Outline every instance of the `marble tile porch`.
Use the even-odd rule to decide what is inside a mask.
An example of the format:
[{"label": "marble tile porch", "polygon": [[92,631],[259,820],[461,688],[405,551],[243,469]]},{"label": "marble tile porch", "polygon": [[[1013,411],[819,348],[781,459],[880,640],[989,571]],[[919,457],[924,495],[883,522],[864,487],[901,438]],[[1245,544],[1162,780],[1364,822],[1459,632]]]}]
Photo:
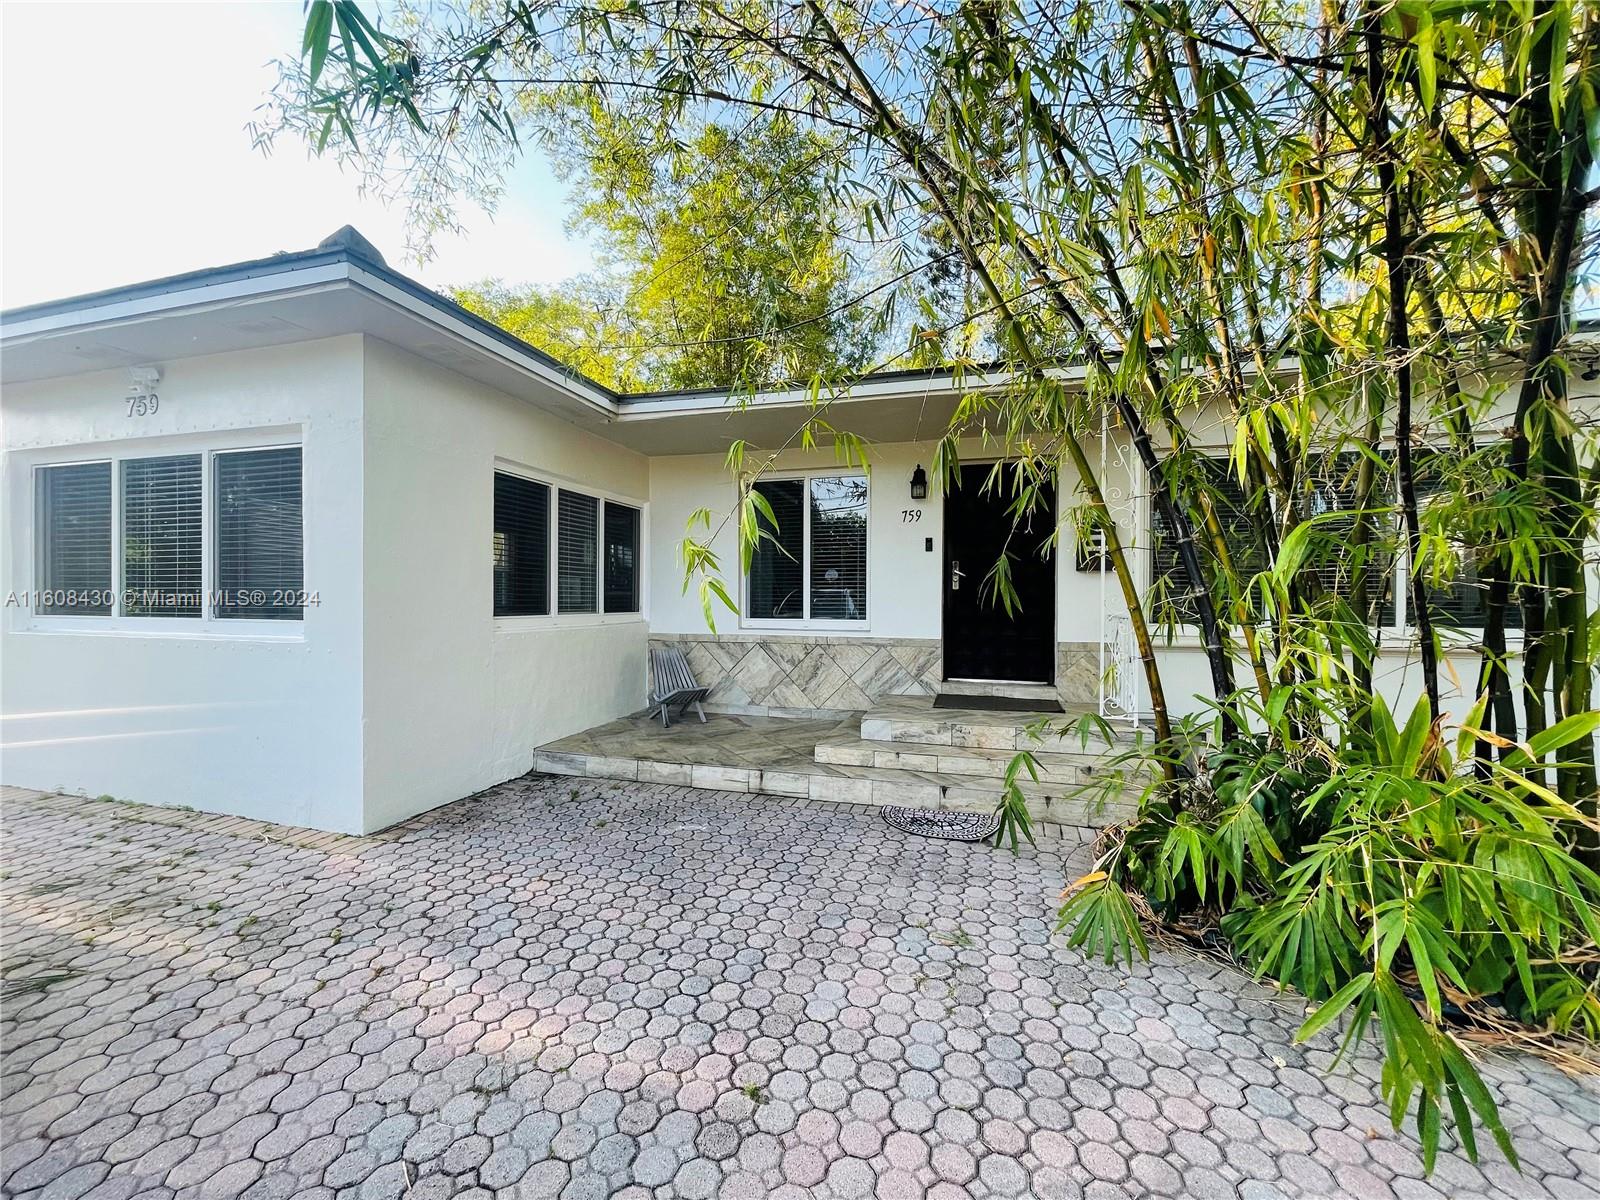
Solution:
[{"label": "marble tile porch", "polygon": [[[689,786],[716,790],[848,803],[991,811],[1003,794],[1003,763],[982,760],[974,750],[957,763],[947,742],[942,757],[912,745],[863,741],[864,718],[877,716],[874,710],[818,719],[710,713],[704,725],[691,714],[666,728],[648,714],[633,715],[547,744],[535,752],[533,770],[538,773]],[[1079,777],[1043,774],[1039,783],[1028,782],[1023,788],[1031,813],[1040,821],[1090,830],[1105,823],[1108,814],[1073,797]]]}]

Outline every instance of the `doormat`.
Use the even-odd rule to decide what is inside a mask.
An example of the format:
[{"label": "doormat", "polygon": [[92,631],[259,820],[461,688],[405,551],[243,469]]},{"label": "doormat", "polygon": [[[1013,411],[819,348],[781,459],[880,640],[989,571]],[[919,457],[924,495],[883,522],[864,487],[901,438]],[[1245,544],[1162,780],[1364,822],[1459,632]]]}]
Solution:
[{"label": "doormat", "polygon": [[1060,713],[1065,711],[1058,700],[976,695],[960,695],[940,693],[934,697],[933,708],[1049,713]]},{"label": "doormat", "polygon": [[937,839],[976,842],[992,837],[999,826],[999,816],[994,813],[983,813],[905,808],[886,805],[883,810],[884,819],[892,826],[906,833]]}]

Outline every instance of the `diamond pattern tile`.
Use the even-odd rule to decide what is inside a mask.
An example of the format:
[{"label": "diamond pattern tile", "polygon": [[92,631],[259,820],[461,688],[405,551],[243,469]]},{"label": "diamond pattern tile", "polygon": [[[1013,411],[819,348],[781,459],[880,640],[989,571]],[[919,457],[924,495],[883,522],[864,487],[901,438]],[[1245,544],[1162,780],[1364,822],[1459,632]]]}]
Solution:
[{"label": "diamond pattern tile", "polygon": [[[652,638],[652,646],[676,645],[682,648],[699,682],[711,689],[707,707],[720,712],[803,715],[862,710],[894,696],[928,696],[939,692],[942,681],[942,643],[936,639],[851,638],[823,635],[705,635]],[[1058,648],[1057,690],[1068,704],[1092,703],[1098,695],[1099,647],[1092,643],[1061,643]]]}]

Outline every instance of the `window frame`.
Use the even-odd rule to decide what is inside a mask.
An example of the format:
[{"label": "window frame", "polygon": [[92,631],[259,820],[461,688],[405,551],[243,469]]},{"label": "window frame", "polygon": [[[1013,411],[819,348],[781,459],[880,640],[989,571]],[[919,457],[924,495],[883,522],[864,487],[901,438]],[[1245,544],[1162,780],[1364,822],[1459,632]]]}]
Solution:
[{"label": "window frame", "polygon": [[108,585],[113,597],[111,611],[106,613],[78,612],[45,612],[35,603],[29,605],[29,616],[55,622],[64,619],[85,619],[99,624],[117,615],[119,589],[119,535],[118,524],[121,515],[118,482],[119,464],[104,455],[79,460],[42,462],[31,465],[28,476],[27,523],[25,532],[28,579],[31,591],[37,593],[45,590],[45,539],[42,535],[43,506],[41,502],[43,472],[61,468],[106,465],[109,489],[108,524]]},{"label": "window frame", "polygon": [[[306,542],[307,525],[305,495],[306,466],[304,444],[292,444],[215,449],[204,455],[202,467],[210,476],[209,486],[214,496],[218,483],[220,462],[223,458],[256,452],[293,449],[299,451],[300,508],[301,518],[301,592],[308,595],[312,589],[307,587]],[[219,591],[216,585],[221,559],[221,529],[219,512],[214,505],[208,523],[203,525],[203,533],[211,539],[203,563],[207,562],[212,591]],[[299,615],[294,617],[257,618],[217,614],[214,606],[207,604],[207,615],[214,620],[232,624],[252,624],[293,627],[297,621],[303,623],[306,609],[316,605],[301,605]]]},{"label": "window frame", "polygon": [[[556,615],[571,617],[603,615],[603,511],[605,498],[596,492],[575,487],[561,487],[555,494],[555,512],[552,524],[555,531],[557,575],[554,581]],[[587,546],[594,556],[593,570],[589,572],[590,594],[590,607],[562,609],[562,585],[564,578],[561,572],[561,503],[568,496],[593,503],[593,530]],[[573,578],[575,583],[583,581],[583,572],[577,572]]]},{"label": "window frame", "polygon": [[[602,496],[599,517],[599,544],[600,556],[598,608],[603,616],[642,616],[645,588],[642,566],[644,549],[644,514],[642,506]],[[630,511],[634,518],[633,598],[634,607],[626,609],[610,609],[607,594],[606,579],[608,540],[607,517],[613,507]]]},{"label": "window frame", "polygon": [[[188,622],[211,614],[211,589],[206,586],[208,556],[215,553],[214,545],[209,539],[215,528],[214,523],[208,524],[205,500],[208,491],[204,475],[215,468],[211,451],[190,451],[181,453],[123,457],[114,468],[113,505],[119,519],[113,540],[114,571],[120,578],[114,602],[113,615],[128,617],[151,617],[173,622]],[[193,613],[181,611],[161,611],[138,614],[130,614],[125,610],[127,567],[126,551],[128,507],[127,501],[129,467],[137,463],[186,461],[193,460],[199,478],[200,504],[198,536],[198,554],[200,562],[200,588],[199,605]],[[160,590],[147,587],[145,591]]]},{"label": "window frame", "polygon": [[[497,456],[492,463],[489,504],[490,537],[486,537],[486,574],[490,588],[488,607],[495,632],[512,633],[567,628],[638,623],[646,620],[649,597],[647,566],[649,555],[648,523],[649,505],[643,500]],[[550,488],[546,614],[493,614],[493,483],[493,474],[506,474]],[[559,613],[559,497],[562,490],[594,498],[597,503],[595,581],[597,611]],[[604,506],[610,502],[634,509],[639,513],[639,544],[637,556],[638,611],[604,613]]]},{"label": "window frame", "polygon": [[[1371,628],[1380,635],[1390,635],[1404,642],[1416,640],[1416,627],[1409,622],[1411,599],[1409,582],[1411,565],[1409,544],[1401,536],[1390,571],[1390,583],[1393,590],[1393,620],[1376,622]],[[1156,507],[1148,470],[1143,470],[1144,484],[1143,496],[1146,543],[1139,558],[1144,577],[1141,583],[1142,598],[1148,601],[1156,586],[1154,529],[1156,516]],[[1200,636],[1195,621],[1179,619],[1171,624],[1173,636],[1185,644],[1199,644]],[[1483,626],[1463,625],[1450,626],[1447,632],[1467,636],[1462,647],[1471,648],[1471,639],[1482,640]],[[1233,453],[1229,447],[1208,445],[1195,447],[1195,452],[1202,456],[1227,462]],[[1504,631],[1508,648],[1516,649],[1521,646],[1522,632],[1520,623]],[[1399,508],[1398,482],[1394,482],[1386,507]],[[1331,452],[1314,448],[1312,452],[1326,456]],[[1399,523],[1398,510],[1392,519]],[[1382,452],[1393,452],[1386,446]]]},{"label": "window frame", "polygon": [[[554,545],[554,532],[556,524],[559,492],[557,487],[548,480],[524,472],[514,471],[496,464],[491,474],[490,501],[491,567],[490,610],[494,622],[533,621],[546,621],[555,614],[554,603],[556,590],[553,576],[558,558],[558,552]],[[523,482],[537,485],[545,489],[546,544],[544,590],[544,611],[532,613],[504,613],[495,611],[493,540],[495,529],[495,478],[502,475]]]},{"label": "window frame", "polygon": [[[764,631],[803,630],[871,634],[876,587],[872,586],[873,540],[872,500],[873,494],[870,472],[860,469],[843,469],[835,467],[775,471],[762,474],[755,482],[802,482],[802,555],[800,564],[803,605],[803,616],[799,618],[757,618],[749,615],[750,595],[749,571],[740,572],[739,627]],[[811,482],[814,478],[841,479],[860,479],[866,484],[866,568],[867,596],[863,616],[860,620],[816,618],[811,616],[812,503]]]},{"label": "window frame", "polygon": [[[12,628],[31,633],[126,635],[188,639],[303,641],[309,613],[318,605],[306,605],[298,619],[260,619],[217,616],[211,601],[216,591],[216,539],[218,528],[215,465],[217,455],[298,448],[302,455],[301,553],[309,578],[312,540],[306,505],[305,444],[299,427],[277,432],[257,430],[177,437],[161,437],[84,445],[79,453],[66,446],[44,452],[26,462],[28,494],[16,562],[26,573],[26,593],[38,592],[42,585],[40,556],[42,514],[38,502],[39,473],[47,468],[106,462],[111,466],[111,583],[115,598],[111,614],[42,613],[30,602]],[[123,465],[126,461],[190,455],[200,457],[201,515],[201,611],[196,615],[133,615],[125,612],[124,510]]]}]

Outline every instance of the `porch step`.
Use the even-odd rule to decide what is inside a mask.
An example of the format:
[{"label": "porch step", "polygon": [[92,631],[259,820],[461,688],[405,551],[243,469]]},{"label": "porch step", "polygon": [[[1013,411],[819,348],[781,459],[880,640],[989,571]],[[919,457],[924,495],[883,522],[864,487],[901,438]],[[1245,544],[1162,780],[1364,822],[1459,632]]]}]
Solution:
[{"label": "porch step", "polygon": [[[815,753],[816,762],[837,766],[885,768],[1002,780],[1019,748],[1001,748],[867,739],[844,732],[819,740]],[[1030,747],[1041,781],[1068,787],[1090,782],[1096,770],[1105,766],[1112,754],[1091,749],[1085,752],[1037,749],[1037,742]]]},{"label": "porch step", "polygon": [[930,697],[895,697],[887,698],[863,714],[859,734],[864,741],[979,750],[1014,751],[1025,749],[1039,753],[1056,753],[1101,759],[1131,744],[1126,732],[1114,731],[1110,743],[1097,728],[1092,731],[1087,748],[1077,728],[1087,709],[1064,713],[1031,713],[974,709],[934,708]]},{"label": "porch step", "polygon": [[[857,804],[887,805],[967,811],[992,811],[1003,795],[1003,782],[999,776],[815,762],[786,764],[780,767],[715,766],[615,756],[540,750],[535,753],[533,770],[541,773],[615,779]],[[1122,802],[1106,805],[1066,797],[1076,785],[1042,778],[1037,784],[1029,778],[1020,785],[1031,816],[1036,820],[1090,831],[1130,814],[1131,806]]]},{"label": "porch step", "polygon": [[964,696],[1001,697],[1038,702],[1051,707],[1059,707],[1059,694],[1053,685],[981,681],[948,680],[940,684],[939,689],[942,694],[953,697]]}]

